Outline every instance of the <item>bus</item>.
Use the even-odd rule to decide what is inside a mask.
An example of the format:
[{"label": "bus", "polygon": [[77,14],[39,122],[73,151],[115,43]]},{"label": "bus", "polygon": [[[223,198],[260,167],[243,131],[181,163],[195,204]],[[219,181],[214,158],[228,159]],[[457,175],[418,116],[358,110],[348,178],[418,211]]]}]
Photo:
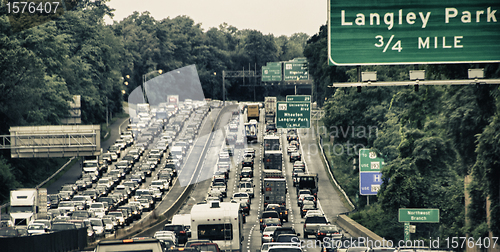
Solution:
[{"label": "bus", "polygon": [[240,204],[235,202],[228,202],[210,201],[206,203],[200,203],[192,207],[191,212],[191,239],[197,240],[200,239],[211,240],[217,244],[221,251],[232,252],[241,252],[241,245],[243,240],[242,233],[243,218],[240,209]]}]

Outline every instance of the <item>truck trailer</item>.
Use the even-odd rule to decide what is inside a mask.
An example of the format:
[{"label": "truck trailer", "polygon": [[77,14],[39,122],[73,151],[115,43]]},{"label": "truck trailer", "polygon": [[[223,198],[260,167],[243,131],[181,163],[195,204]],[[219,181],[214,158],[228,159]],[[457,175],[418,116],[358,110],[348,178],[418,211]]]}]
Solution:
[{"label": "truck trailer", "polygon": [[264,103],[265,107],[265,122],[268,123],[275,123],[277,97],[265,97]]},{"label": "truck trailer", "polygon": [[47,188],[23,188],[10,191],[10,216],[12,223],[16,226],[27,227],[27,225],[37,219],[47,219]]}]

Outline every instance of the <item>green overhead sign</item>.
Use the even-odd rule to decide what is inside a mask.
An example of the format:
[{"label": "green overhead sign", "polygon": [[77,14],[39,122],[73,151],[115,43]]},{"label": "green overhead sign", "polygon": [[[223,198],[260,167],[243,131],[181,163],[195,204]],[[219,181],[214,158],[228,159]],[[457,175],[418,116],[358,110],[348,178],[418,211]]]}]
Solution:
[{"label": "green overhead sign", "polygon": [[282,79],[282,75],[281,62],[268,62],[267,65],[262,67],[262,81],[264,82],[277,81],[281,81]]},{"label": "green overhead sign", "polygon": [[301,102],[299,101],[306,102],[310,102],[311,100],[311,96],[309,95],[287,95],[286,97],[286,101],[289,102]]},{"label": "green overhead sign", "polygon": [[308,65],[307,62],[299,61],[290,61],[288,62],[284,62],[284,77],[283,77],[285,81],[302,80],[307,80],[309,79],[308,68],[307,70]]},{"label": "green overhead sign", "polygon": [[276,125],[277,128],[310,128],[311,116],[310,110],[311,106],[310,100],[307,102],[277,102]]},{"label": "green overhead sign", "polygon": [[431,223],[439,223],[439,209],[426,209],[428,208],[421,209],[405,208],[401,208],[403,209],[399,209],[399,222],[410,222]]},{"label": "green overhead sign", "polygon": [[400,0],[383,1],[363,0],[353,1],[329,0],[328,9],[328,59],[329,65],[372,65],[417,64],[470,63],[485,63],[500,62],[500,0],[453,0],[431,1],[418,0],[414,1]]}]

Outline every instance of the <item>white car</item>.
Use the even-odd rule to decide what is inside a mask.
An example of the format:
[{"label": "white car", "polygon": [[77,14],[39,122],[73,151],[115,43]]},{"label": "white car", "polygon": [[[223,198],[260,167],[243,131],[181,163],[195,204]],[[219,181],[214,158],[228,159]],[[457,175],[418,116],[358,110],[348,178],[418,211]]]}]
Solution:
[{"label": "white car", "polygon": [[104,237],[105,233],[104,231],[105,227],[105,226],[101,218],[89,218],[89,220],[91,224],[92,228],[94,231],[96,236],[100,237]]},{"label": "white car", "polygon": [[27,230],[28,234],[33,235],[42,234],[46,233],[47,229],[46,229],[44,224],[42,223],[31,223],[30,225],[29,223]]},{"label": "white car", "polygon": [[250,197],[248,193],[238,192],[240,193],[234,193],[231,199],[234,200],[239,203],[242,202],[246,202],[250,204],[251,202],[251,201]]}]

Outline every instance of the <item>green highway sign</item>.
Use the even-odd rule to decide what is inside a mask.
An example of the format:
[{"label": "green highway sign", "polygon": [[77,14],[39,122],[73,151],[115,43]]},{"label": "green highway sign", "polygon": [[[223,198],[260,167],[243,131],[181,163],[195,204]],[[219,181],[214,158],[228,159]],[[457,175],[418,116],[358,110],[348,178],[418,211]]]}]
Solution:
[{"label": "green highway sign", "polygon": [[267,66],[262,66],[262,79],[260,79],[264,82],[269,81],[280,81],[282,80],[282,76],[281,63],[279,62],[269,62],[268,61]]},{"label": "green highway sign", "polygon": [[301,102],[299,101],[306,102],[310,102],[311,100],[311,96],[309,95],[287,95],[286,97],[286,101],[289,102]]},{"label": "green highway sign", "polygon": [[277,128],[310,128],[311,116],[310,110],[311,106],[310,100],[309,102],[277,102],[276,125]]},{"label": "green highway sign", "polygon": [[306,62],[293,61],[283,62],[284,66],[284,75],[283,79],[286,81],[299,80],[307,80],[309,79],[308,68],[307,70],[308,63]]},{"label": "green highway sign", "polygon": [[402,208],[400,209],[399,210],[399,222],[410,222],[431,223],[439,223],[439,209],[426,209],[428,208],[420,209],[406,208]]},{"label": "green highway sign", "polygon": [[328,7],[328,59],[329,65],[374,65],[419,64],[467,63],[489,63],[500,62],[500,0],[455,0],[431,1],[420,0],[412,1],[401,0],[383,1],[361,0],[355,1],[329,0]]},{"label": "green highway sign", "polygon": [[376,152],[372,151],[369,150],[371,149],[360,149],[359,152],[359,164],[360,172],[380,172],[384,164],[384,159],[377,157],[377,156]]}]

